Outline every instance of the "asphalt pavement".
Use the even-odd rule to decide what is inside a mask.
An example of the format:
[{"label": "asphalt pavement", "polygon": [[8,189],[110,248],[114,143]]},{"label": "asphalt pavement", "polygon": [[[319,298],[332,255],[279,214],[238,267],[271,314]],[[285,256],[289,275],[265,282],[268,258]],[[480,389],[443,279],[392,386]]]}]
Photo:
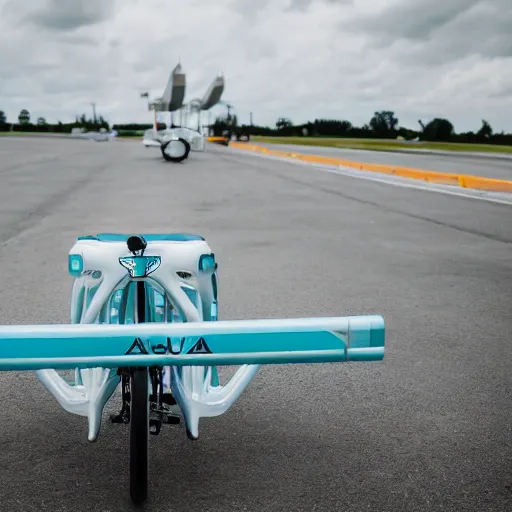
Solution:
[{"label": "asphalt pavement", "polygon": [[455,152],[450,154],[394,152],[388,151],[374,151],[338,148],[331,147],[275,144],[260,143],[255,140],[255,144],[278,150],[336,157],[347,160],[359,162],[392,165],[442,172],[464,174],[487,177],[512,181],[512,156],[501,155],[500,158],[493,158],[491,154],[487,156],[466,154]]},{"label": "asphalt pavement", "polygon": [[[386,357],[381,363],[265,366],[232,409],[220,417],[201,420],[199,441],[189,442],[182,426],[167,426],[160,436],[150,438],[150,497],[144,511],[376,511],[512,511],[512,294],[512,207],[321,172],[312,167],[260,158],[217,145],[179,165],[164,162],[158,151],[132,141],[30,140],[0,138],[0,324],[69,323],[69,302],[72,280],[67,274],[67,254],[77,236],[102,232],[196,232],[206,237],[219,261],[221,319],[235,319],[383,314],[387,325]],[[118,396],[109,406],[98,442],[88,443],[86,420],[63,411],[30,372],[0,374],[0,511],[132,511],[128,495],[128,427],[108,423],[107,414],[119,406]]]}]

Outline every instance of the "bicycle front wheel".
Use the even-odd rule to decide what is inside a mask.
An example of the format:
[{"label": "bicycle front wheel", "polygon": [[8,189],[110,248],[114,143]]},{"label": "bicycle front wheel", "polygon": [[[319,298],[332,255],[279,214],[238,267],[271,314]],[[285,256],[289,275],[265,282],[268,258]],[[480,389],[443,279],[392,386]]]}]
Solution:
[{"label": "bicycle front wheel", "polygon": [[148,462],[149,440],[149,415],[148,382],[149,374],[147,366],[146,368],[135,368],[131,373],[131,384],[130,388],[131,396],[130,433],[130,493],[132,501],[136,504],[141,504],[147,499],[148,483]]},{"label": "bicycle front wheel", "polygon": [[[130,465],[130,495],[133,502],[140,505],[146,500],[148,488],[148,462],[149,440],[149,371],[147,367],[135,368],[130,371]],[[147,320],[146,307],[146,290],[145,283],[141,281],[136,283],[136,323],[143,323]]]}]

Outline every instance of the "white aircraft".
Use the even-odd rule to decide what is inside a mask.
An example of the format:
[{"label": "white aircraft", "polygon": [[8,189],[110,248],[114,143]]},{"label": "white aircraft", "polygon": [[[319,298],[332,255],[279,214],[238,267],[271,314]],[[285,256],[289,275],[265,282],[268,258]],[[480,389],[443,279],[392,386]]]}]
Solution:
[{"label": "white aircraft", "polygon": [[[208,110],[220,101],[224,88],[224,79],[222,75],[218,75],[212,83],[202,99],[194,99],[185,106],[184,102],[186,85],[186,77],[182,70],[181,64],[178,64],[171,73],[162,97],[150,102],[148,106],[153,112],[153,128],[145,130],[142,143],[147,147],[159,147],[164,158],[169,161],[180,162],[188,158],[190,151],[205,151],[206,145],[206,137],[201,133],[200,120],[202,111]],[[197,112],[198,116],[198,130],[185,126],[176,127],[172,121],[172,113],[178,110],[182,110],[180,118],[183,118],[183,109],[185,109],[185,117],[188,111]],[[158,131],[158,115],[165,112],[170,113],[170,120],[166,124],[166,129]],[[144,93],[142,97],[149,97],[148,93]]]}]

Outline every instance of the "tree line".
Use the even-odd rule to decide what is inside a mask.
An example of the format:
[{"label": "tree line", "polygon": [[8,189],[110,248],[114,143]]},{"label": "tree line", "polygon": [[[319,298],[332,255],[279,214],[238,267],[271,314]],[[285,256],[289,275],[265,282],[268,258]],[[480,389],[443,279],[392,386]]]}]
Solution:
[{"label": "tree line", "polygon": [[[8,122],[5,112],[0,109],[0,131],[35,132],[71,133],[73,128],[84,128],[88,131],[97,131],[101,128],[117,130],[122,135],[135,135],[139,132],[153,127],[152,123],[139,124],[141,123],[119,124],[112,125],[100,115],[95,120],[87,117],[86,114],[77,115],[74,122],[63,123],[62,121],[52,124],[47,122],[44,117],[40,117],[36,118],[35,122],[31,122],[32,118],[30,112],[26,109],[22,109],[18,116],[17,122]],[[159,130],[167,128],[165,123],[156,123]]]},{"label": "tree line", "polygon": [[[447,118],[435,118],[426,123],[418,121],[419,129],[412,129],[401,126],[395,112],[383,110],[374,113],[369,122],[361,127],[354,126],[349,120],[319,119],[296,126],[289,118],[281,117],[276,122],[275,127],[239,124],[236,114],[216,118],[210,129],[211,135],[221,135],[227,132],[252,135],[292,137],[333,137],[418,140],[448,142],[486,143],[512,145],[512,134],[503,132],[495,133],[487,121],[483,120],[479,129],[475,131],[456,133],[454,126]],[[151,128],[152,124],[143,124],[135,123],[110,125],[101,115],[94,119],[87,118],[85,114],[77,115],[74,122],[53,124],[47,123],[45,117],[39,117],[32,123],[30,113],[26,108],[19,112],[17,123],[9,123],[4,112],[0,110],[0,131],[20,131],[69,133],[74,128],[80,127],[92,132],[103,128],[117,130],[120,135],[134,135],[138,132]],[[166,124],[158,123],[158,129],[164,129]]]},{"label": "tree line", "polygon": [[497,144],[512,145],[512,133],[495,133],[488,121],[482,120],[481,126],[477,131],[473,131],[457,133],[452,122],[445,118],[435,118],[426,123],[420,120],[418,121],[419,129],[412,129],[400,126],[398,117],[391,111],[380,111],[374,113],[369,122],[361,127],[354,126],[349,120],[323,119],[316,119],[312,122],[296,125],[288,118],[282,117],[277,120],[275,127],[251,125],[245,125],[237,126],[236,117],[218,117],[212,126],[216,134],[220,133],[226,130],[236,131],[253,135],[267,136],[298,137],[306,136],[313,137],[335,137],[358,138],[419,140],[435,142],[457,142]]},{"label": "tree line", "polygon": [[63,123],[59,121],[55,124],[48,123],[44,117],[40,117],[36,118],[35,122],[31,122],[31,113],[26,109],[22,109],[19,114],[17,121],[13,123],[9,122],[4,111],[0,110],[0,131],[40,132],[69,133],[75,128],[79,127],[87,129],[89,131],[96,131],[102,128],[110,129],[109,123],[100,115],[95,119],[87,118],[86,114],[77,115],[74,122],[68,123]]}]

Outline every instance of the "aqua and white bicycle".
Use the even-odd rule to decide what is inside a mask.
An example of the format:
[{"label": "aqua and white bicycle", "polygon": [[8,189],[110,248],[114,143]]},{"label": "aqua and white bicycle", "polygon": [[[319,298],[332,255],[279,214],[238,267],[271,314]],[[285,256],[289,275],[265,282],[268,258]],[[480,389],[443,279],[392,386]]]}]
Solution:
[{"label": "aqua and white bicycle", "polygon": [[[39,380],[66,411],[86,417],[88,421],[88,439],[93,442],[98,438],[104,407],[120,385],[122,402],[119,413],[111,416],[112,423],[130,424],[130,496],[139,505],[146,500],[148,484],[148,435],[158,435],[163,425],[184,423],[188,439],[198,439],[200,418],[217,416],[226,412],[246,388],[262,364],[317,363],[382,360],[384,356],[385,326],[382,316],[359,316],[324,318],[218,321],[218,291],[217,262],[207,242],[201,236],[182,234],[154,234],[142,235],[101,234],[78,238],[69,255],[69,271],[74,280],[71,303],[71,325],[0,326],[0,371],[35,370]],[[221,365],[240,366],[226,384],[221,384],[217,367]],[[56,370],[71,369],[75,371],[73,382],[67,382]]]}]

